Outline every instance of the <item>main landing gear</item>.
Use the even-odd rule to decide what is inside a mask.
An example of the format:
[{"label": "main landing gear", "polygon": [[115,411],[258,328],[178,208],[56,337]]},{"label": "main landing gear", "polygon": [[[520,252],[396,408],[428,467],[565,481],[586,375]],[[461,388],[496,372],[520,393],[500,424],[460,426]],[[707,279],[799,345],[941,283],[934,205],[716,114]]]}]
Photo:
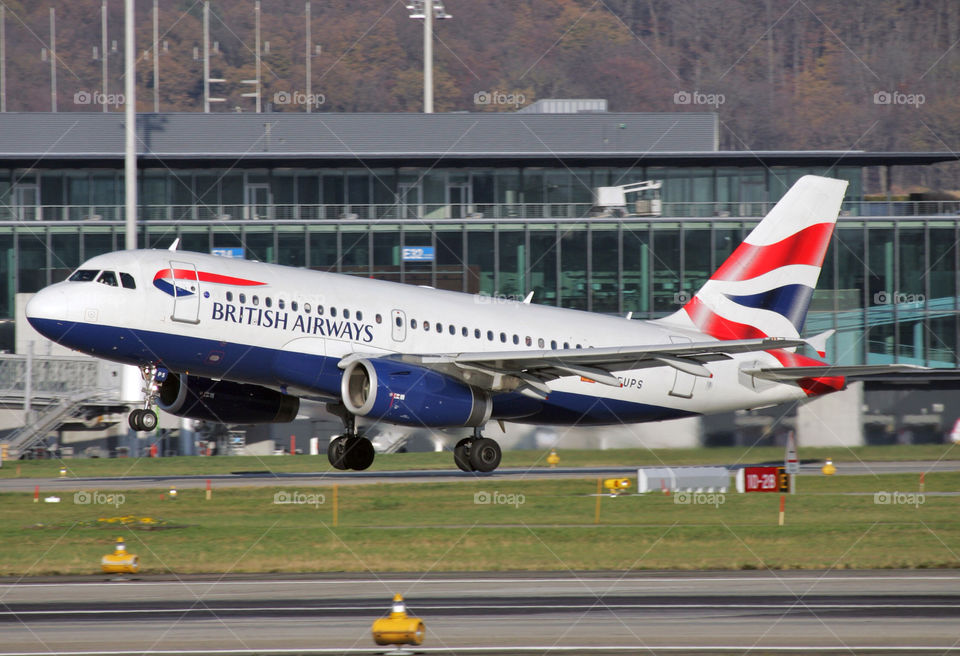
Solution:
[{"label": "main landing gear", "polygon": [[454,461],[457,467],[463,471],[488,473],[493,471],[500,465],[502,454],[501,449],[498,443],[492,439],[481,436],[481,427],[475,427],[473,436],[459,441],[454,448]]},{"label": "main landing gear", "polygon": [[159,385],[166,377],[168,373],[166,369],[161,369],[153,365],[144,365],[139,368],[144,381],[143,391],[145,396],[143,408],[131,411],[128,417],[128,422],[131,430],[150,432],[157,428],[158,421],[158,415],[151,409],[159,394]]},{"label": "main landing gear", "polygon": [[327,450],[328,460],[335,469],[342,470],[353,470],[360,471],[368,469],[373,463],[375,456],[374,448],[371,441],[357,432],[354,417],[345,412],[341,417],[345,424],[345,434],[331,439]]}]

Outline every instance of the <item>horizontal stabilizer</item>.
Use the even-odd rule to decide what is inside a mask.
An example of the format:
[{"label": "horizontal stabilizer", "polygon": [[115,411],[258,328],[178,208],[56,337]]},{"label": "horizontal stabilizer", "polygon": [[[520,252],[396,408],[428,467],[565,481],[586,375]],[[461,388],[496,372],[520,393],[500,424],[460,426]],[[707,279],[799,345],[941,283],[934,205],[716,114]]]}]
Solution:
[{"label": "horizontal stabilizer", "polygon": [[886,376],[892,374],[912,373],[916,375],[933,370],[921,366],[902,364],[890,365],[834,365],[812,366],[765,368],[749,370],[744,370],[744,374],[767,380],[782,382],[787,381],[794,381],[805,378],[834,377],[844,377],[850,382],[866,380],[876,376]]}]

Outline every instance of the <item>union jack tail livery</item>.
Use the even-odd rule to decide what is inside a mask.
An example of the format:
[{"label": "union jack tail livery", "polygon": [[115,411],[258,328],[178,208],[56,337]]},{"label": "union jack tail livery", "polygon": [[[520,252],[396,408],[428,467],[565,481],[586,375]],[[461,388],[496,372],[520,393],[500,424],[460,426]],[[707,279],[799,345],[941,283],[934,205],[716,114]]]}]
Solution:
[{"label": "union jack tail livery", "polygon": [[665,322],[694,326],[699,331],[721,340],[770,337],[796,338],[800,334],[847,186],[847,181],[809,175],[803,177],[792,187],[696,294],[680,311],[664,319]]}]

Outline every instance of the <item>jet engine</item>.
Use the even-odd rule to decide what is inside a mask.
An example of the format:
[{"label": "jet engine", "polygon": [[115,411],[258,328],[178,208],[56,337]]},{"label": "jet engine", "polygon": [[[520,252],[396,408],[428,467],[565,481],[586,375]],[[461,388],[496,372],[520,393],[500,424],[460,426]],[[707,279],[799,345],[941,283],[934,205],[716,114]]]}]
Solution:
[{"label": "jet engine", "polygon": [[347,410],[357,416],[386,420],[392,423],[414,426],[433,427],[482,426],[490,417],[492,410],[491,399],[486,392],[438,372],[408,363],[383,359],[361,359],[350,363],[346,368],[341,381],[341,396]]},{"label": "jet engine", "polygon": [[170,373],[160,386],[158,404],[161,409],[176,416],[230,424],[285,423],[295,419],[299,410],[299,398],[256,385],[214,380],[190,375]]}]

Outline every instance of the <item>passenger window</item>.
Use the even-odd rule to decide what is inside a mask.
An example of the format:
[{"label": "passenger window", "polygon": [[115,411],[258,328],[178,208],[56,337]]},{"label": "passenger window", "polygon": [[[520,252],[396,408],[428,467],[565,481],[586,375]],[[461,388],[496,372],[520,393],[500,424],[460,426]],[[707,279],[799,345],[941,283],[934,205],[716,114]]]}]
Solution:
[{"label": "passenger window", "polygon": [[469,332],[467,327],[463,326],[461,330],[461,333],[463,337],[468,337]]},{"label": "passenger window", "polygon": [[569,343],[565,342],[563,344],[563,349],[568,349],[570,348]]},{"label": "passenger window", "polygon": [[512,340],[515,345],[518,345],[519,343],[519,339],[518,335],[514,334]]},{"label": "passenger window", "polygon": [[430,325],[429,321],[424,321],[423,323],[423,327],[425,331],[429,331],[430,327]]},{"label": "passenger window", "polygon": [[580,349],[582,348],[581,344],[576,344],[576,349]]},{"label": "passenger window", "polygon": [[112,271],[103,271],[99,277],[98,276],[97,282],[110,286],[117,287],[118,285],[116,274]]},{"label": "passenger window", "polygon": [[542,349],[545,347],[545,341],[543,338],[539,338],[538,341],[538,347]]},{"label": "passenger window", "polygon": [[232,302],[233,300],[233,294],[231,291],[227,291],[225,295],[225,297],[228,302]]},{"label": "passenger window", "polygon": [[337,315],[337,310],[335,307],[331,307],[330,310],[330,314],[332,317],[336,317]]},{"label": "passenger window", "polygon": [[481,333],[480,329],[475,329],[474,331],[474,335],[476,339],[481,339]]},{"label": "passenger window", "polygon": [[356,311],[355,316],[357,321],[362,321],[363,317],[362,311],[358,311],[360,310]]},{"label": "passenger window", "polygon": [[350,313],[348,309],[344,309],[342,315],[344,319],[349,319],[350,315]]},{"label": "passenger window", "polygon": [[500,340],[502,343],[506,343],[507,339],[507,337],[505,333],[501,332],[500,335]]},{"label": "passenger window", "polygon": [[295,312],[298,311],[298,305],[297,301],[291,301],[291,310]]},{"label": "passenger window", "polygon": [[303,306],[304,312],[309,313],[311,312],[311,307],[310,303],[304,303]]},{"label": "passenger window", "polygon": [[259,298],[257,295],[253,295],[251,301],[252,299],[252,305],[257,306],[259,305]]},{"label": "passenger window", "polygon": [[437,334],[438,333],[442,333],[443,329],[443,327],[442,323],[438,322],[435,326]]},{"label": "passenger window", "polygon": [[268,308],[272,307],[272,300],[270,297],[266,297],[264,300],[265,302],[265,306]]},{"label": "passenger window", "polygon": [[494,335],[493,331],[488,330],[487,333],[487,337],[488,341],[493,341],[494,339]]},{"label": "passenger window", "polygon": [[525,339],[525,345],[529,347],[532,346],[532,339],[530,336],[526,336]]},{"label": "passenger window", "polygon": [[278,299],[278,309],[283,310],[285,307],[285,303],[284,299]]},{"label": "passenger window", "polygon": [[319,315],[323,315],[324,313],[324,306],[322,305],[318,305],[316,308],[318,316]]},{"label": "passenger window", "polygon": [[410,324],[411,322],[411,327],[412,329],[416,329],[417,327],[417,320],[415,319],[411,319]]},{"label": "passenger window", "polygon": [[134,279],[132,275],[126,273],[120,272],[120,277],[121,283],[124,288],[131,289],[136,289],[136,284]]},{"label": "passenger window", "polygon": [[555,340],[551,340],[550,345],[552,350],[556,350],[557,348],[557,343]]},{"label": "passenger window", "polygon": [[[396,326],[398,327],[402,327],[402,320],[400,316],[397,316],[395,320]],[[380,320],[380,316],[378,313],[377,318],[379,324]]]},{"label": "passenger window", "polygon": [[246,297],[244,293],[240,293],[238,299],[241,304],[245,304],[246,302]]},{"label": "passenger window", "polygon": [[[375,322],[378,324],[382,323],[382,319],[381,314],[377,313],[375,316]],[[398,318],[398,322],[400,322],[401,321],[399,317]],[[400,325],[400,323],[397,324]]]},{"label": "passenger window", "polygon": [[77,282],[87,282],[95,280],[99,271],[97,270],[84,270],[80,269],[73,273],[67,280]]}]

